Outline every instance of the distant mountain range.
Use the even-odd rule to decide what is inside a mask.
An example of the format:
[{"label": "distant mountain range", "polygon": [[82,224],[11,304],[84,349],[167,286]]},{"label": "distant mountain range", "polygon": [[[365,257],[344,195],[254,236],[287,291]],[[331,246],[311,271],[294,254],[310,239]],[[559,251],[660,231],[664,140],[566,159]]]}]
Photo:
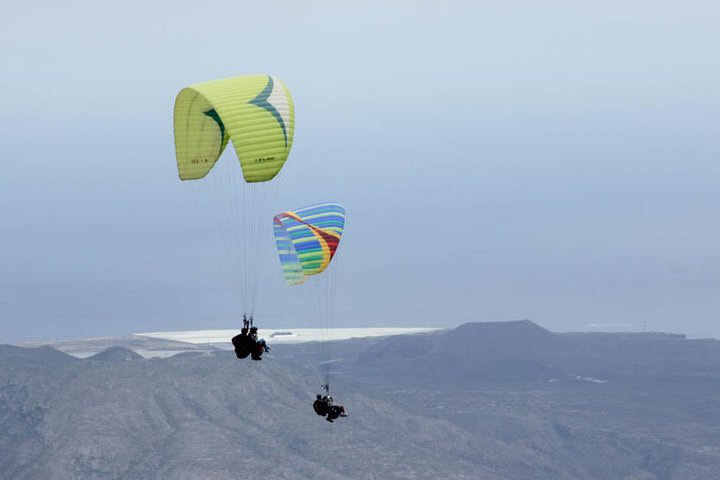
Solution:
[{"label": "distant mountain range", "polygon": [[[720,478],[720,342],[658,333],[616,334],[582,333],[554,334],[529,321],[467,324],[451,330],[383,338],[359,338],[328,344],[278,344],[263,361],[237,360],[231,352],[202,349],[164,358],[147,359],[125,346],[111,346],[82,360],[48,347],[24,348],[0,345],[0,479],[226,479],[249,478],[282,479],[559,479],[694,480]],[[311,403],[324,379],[318,359],[328,357],[328,350],[333,360],[332,388],[337,401],[346,405],[350,416],[330,424],[312,412]]]},{"label": "distant mountain range", "polygon": [[[229,340],[239,333],[239,329],[178,331],[162,332],[140,333],[122,337],[99,337],[60,341],[33,342],[23,346],[48,346],[80,358],[88,357],[111,347],[122,346],[132,350],[146,358],[171,356],[179,353],[195,351],[208,351],[214,349],[228,350],[233,348]],[[436,328],[376,327],[341,328],[324,329],[318,328],[263,328],[259,334],[274,345],[281,344],[293,344],[324,341],[337,341],[361,338],[370,338],[433,332],[441,329]]]},{"label": "distant mountain range", "polygon": [[371,374],[379,369],[395,380],[409,376],[419,382],[440,381],[444,383],[491,382],[544,382],[554,379],[565,379],[580,375],[586,378],[620,379],[639,375],[643,377],[698,376],[720,379],[720,340],[688,340],[682,335],[658,333],[552,333],[529,321],[506,322],[468,323],[449,331],[420,337],[406,336],[387,338],[364,351],[359,357],[358,369]]}]

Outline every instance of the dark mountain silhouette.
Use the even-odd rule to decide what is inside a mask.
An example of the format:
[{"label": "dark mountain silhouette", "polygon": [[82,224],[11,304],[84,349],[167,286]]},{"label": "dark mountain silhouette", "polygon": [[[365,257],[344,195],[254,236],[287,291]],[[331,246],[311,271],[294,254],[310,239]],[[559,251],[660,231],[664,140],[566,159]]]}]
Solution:
[{"label": "dark mountain silhouette", "polygon": [[13,365],[46,365],[50,363],[65,364],[70,364],[78,361],[75,357],[68,355],[50,347],[25,348],[8,345],[0,345],[0,358],[4,359],[9,366],[12,362]]},{"label": "dark mountain silhouette", "polygon": [[88,360],[115,362],[122,362],[143,360],[143,357],[129,348],[117,346],[119,347],[110,347],[103,351],[89,357]]},{"label": "dark mountain silhouette", "polygon": [[720,378],[720,340],[687,340],[684,335],[657,333],[553,333],[528,320],[513,322],[466,323],[452,330],[428,334],[391,337],[367,348],[357,356],[357,370],[364,375],[390,379],[394,381],[423,383],[431,380],[442,386],[489,382],[495,383],[540,382],[572,376],[587,378],[619,379],[640,373],[644,377],[663,377],[692,374]]},{"label": "dark mountain silhouette", "polygon": [[514,322],[467,323],[449,331],[430,334],[391,337],[369,348],[359,356],[359,368],[371,376],[381,369],[383,376],[395,378],[409,376],[422,384],[430,380],[443,385],[460,382],[465,383],[508,381],[525,381],[536,378],[542,380],[567,373],[565,365],[574,352],[573,345],[559,335],[550,332],[530,321],[525,320]]}]

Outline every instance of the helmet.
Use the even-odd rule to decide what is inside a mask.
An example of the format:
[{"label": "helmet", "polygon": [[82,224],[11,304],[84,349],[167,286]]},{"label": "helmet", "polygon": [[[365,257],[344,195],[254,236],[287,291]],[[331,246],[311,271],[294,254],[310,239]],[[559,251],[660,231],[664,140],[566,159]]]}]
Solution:
[{"label": "helmet", "polygon": [[317,400],[320,400],[321,399],[321,395],[319,394],[316,395]]},{"label": "helmet", "polygon": [[248,329],[244,327],[241,330],[241,334],[246,335],[247,335],[248,331]]},{"label": "helmet", "polygon": [[257,333],[258,328],[256,327],[251,327],[250,329],[250,333]]}]

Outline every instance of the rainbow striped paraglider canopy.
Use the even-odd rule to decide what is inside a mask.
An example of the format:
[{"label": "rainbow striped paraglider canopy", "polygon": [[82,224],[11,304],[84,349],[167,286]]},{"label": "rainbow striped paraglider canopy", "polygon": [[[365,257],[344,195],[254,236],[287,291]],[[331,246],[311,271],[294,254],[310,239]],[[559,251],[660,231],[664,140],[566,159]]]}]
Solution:
[{"label": "rainbow striped paraglider canopy", "polygon": [[291,285],[297,285],[302,283],[311,275],[315,275],[324,271],[330,263],[336,252],[343,232],[345,220],[345,208],[338,203],[322,203],[316,205],[283,212],[276,215],[273,221],[275,239],[281,264],[286,282]]}]

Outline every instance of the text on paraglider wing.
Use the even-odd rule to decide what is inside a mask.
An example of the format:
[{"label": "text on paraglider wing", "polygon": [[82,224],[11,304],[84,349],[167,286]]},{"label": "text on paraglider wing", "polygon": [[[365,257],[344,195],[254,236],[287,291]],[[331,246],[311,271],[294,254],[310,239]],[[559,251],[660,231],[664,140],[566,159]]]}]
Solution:
[{"label": "text on paraglider wing", "polygon": [[209,160],[206,158],[203,158],[199,159],[191,159],[190,162],[192,164],[196,164],[209,163]]},{"label": "text on paraglider wing", "polygon": [[271,156],[269,157],[260,157],[255,160],[257,164],[258,163],[264,162],[268,161],[275,160],[275,156]]}]

